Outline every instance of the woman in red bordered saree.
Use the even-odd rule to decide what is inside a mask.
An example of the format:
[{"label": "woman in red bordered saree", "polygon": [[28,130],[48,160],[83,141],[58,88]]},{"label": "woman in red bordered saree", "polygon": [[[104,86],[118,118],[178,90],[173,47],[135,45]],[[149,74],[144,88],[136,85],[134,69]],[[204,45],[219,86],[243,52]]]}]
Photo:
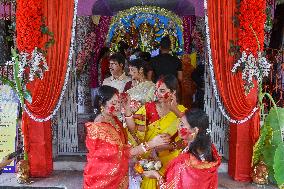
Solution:
[{"label": "woman in red bordered saree", "polygon": [[218,189],[218,168],[221,162],[221,158],[218,153],[215,147],[211,142],[210,137],[210,131],[208,128],[209,123],[208,118],[205,112],[197,109],[194,109],[184,115],[186,116],[182,116],[182,114],[178,113],[182,117],[179,126],[179,136],[184,140],[188,141],[189,143],[188,147],[185,148],[181,154],[170,162],[167,167],[164,178],[156,171],[148,171],[144,172],[144,176],[152,178],[157,178],[159,181],[159,187],[163,189],[184,189],[188,188],[193,189]]},{"label": "woman in red bordered saree", "polygon": [[117,116],[120,112],[120,101],[117,89],[109,86],[103,86],[98,89],[98,94],[94,101],[95,106],[99,113],[94,122],[86,123],[87,134],[86,139],[86,145],[89,152],[87,155],[87,163],[84,170],[84,189],[117,189],[121,188],[124,189],[128,188],[128,162],[130,157],[142,154],[155,147],[162,145],[168,144],[170,140],[170,137],[166,135],[159,135],[147,143],[142,143],[135,147],[131,148],[127,143],[127,136],[123,127]]}]

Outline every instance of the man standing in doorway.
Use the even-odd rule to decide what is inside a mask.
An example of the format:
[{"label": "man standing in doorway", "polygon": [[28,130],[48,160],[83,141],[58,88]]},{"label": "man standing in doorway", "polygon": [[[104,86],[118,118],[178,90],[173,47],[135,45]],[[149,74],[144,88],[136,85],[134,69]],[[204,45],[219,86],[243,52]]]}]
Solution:
[{"label": "man standing in doorway", "polygon": [[103,85],[107,85],[116,88],[120,93],[123,92],[125,86],[127,82],[129,82],[131,79],[125,75],[124,70],[125,62],[125,58],[122,54],[118,53],[114,53],[116,54],[111,55],[109,60],[110,64],[109,68],[111,73],[111,76],[107,78],[103,81]]},{"label": "man standing in doorway", "polygon": [[152,66],[152,71],[150,71],[149,76],[152,79],[154,73],[154,82],[155,82],[162,76],[168,75],[170,74],[176,76],[179,82],[183,81],[182,80],[182,64],[178,57],[174,56],[170,54],[171,48],[171,41],[169,37],[170,36],[166,36],[161,39],[160,44],[160,54],[152,59],[150,62],[151,68]]}]

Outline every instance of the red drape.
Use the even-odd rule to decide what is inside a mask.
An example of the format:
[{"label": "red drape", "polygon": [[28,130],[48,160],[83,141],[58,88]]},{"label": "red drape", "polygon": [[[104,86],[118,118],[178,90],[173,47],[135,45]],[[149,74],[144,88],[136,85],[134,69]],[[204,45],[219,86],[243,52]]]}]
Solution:
[{"label": "red drape", "polygon": [[[233,23],[233,16],[235,15],[236,1],[212,0],[208,0],[208,15],[211,41],[212,56],[215,75],[215,79],[217,80],[219,92],[225,107],[230,116],[234,119],[240,120],[249,115],[257,104],[257,86],[252,90],[248,96],[245,95],[241,74],[233,75],[231,71],[234,61],[234,57],[230,56],[228,52],[230,47],[230,40],[235,40],[237,37],[236,29]],[[257,111],[254,117],[250,120],[241,125],[230,124],[230,145],[229,168],[229,173],[235,180],[250,180],[250,166],[252,154],[252,148],[254,143],[257,139],[259,134],[259,115]]]},{"label": "red drape", "polygon": [[199,160],[193,155],[190,153],[183,153],[181,154],[170,162],[166,170],[166,188],[169,189],[186,189],[184,188],[193,189],[214,189],[218,188],[218,168],[221,163],[221,158],[218,154],[217,150],[213,144],[212,147],[212,154],[215,160],[214,162],[203,162]]},{"label": "red drape", "polygon": [[[50,31],[54,32],[55,44],[48,49],[47,58],[49,69],[44,75],[44,80],[37,80],[28,86],[32,93],[33,100],[32,104],[27,104],[28,108],[33,115],[39,118],[44,118],[50,115],[53,111],[57,103],[63,87],[67,68],[67,64],[71,38],[72,24],[74,9],[74,0],[49,0],[44,2],[44,10],[43,14],[46,19],[46,23]],[[53,171],[52,162],[52,147],[51,126],[51,122],[49,121],[41,123],[33,121],[25,112],[23,119],[23,128],[25,139],[26,149],[28,153],[28,158],[30,166],[31,176],[38,177],[44,177],[49,175]]]}]

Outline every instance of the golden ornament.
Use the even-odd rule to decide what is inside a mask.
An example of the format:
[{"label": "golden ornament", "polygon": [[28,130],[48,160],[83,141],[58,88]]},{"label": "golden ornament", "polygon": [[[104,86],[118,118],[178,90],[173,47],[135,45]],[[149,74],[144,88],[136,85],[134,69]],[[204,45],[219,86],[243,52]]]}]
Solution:
[{"label": "golden ornament", "polygon": [[92,15],[92,20],[95,25],[98,25],[100,20],[100,15],[94,15],[93,17]]},{"label": "golden ornament", "polygon": [[21,160],[17,163],[16,168],[17,172],[16,176],[17,178],[17,182],[20,184],[26,184],[30,183],[29,178],[29,165],[27,160]]},{"label": "golden ornament", "polygon": [[252,176],[251,174],[254,183],[264,185],[262,184],[267,184],[268,182],[268,168],[266,164],[262,161],[261,161],[253,167],[253,171]]}]

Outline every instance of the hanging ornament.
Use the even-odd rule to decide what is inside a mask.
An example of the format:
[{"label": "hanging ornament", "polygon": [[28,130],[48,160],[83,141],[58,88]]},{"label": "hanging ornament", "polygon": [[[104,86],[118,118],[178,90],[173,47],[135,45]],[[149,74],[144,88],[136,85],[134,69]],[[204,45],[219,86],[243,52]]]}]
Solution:
[{"label": "hanging ornament", "polygon": [[100,17],[102,16],[98,15],[93,15],[92,18],[93,23],[96,25],[98,25],[100,20]]}]

